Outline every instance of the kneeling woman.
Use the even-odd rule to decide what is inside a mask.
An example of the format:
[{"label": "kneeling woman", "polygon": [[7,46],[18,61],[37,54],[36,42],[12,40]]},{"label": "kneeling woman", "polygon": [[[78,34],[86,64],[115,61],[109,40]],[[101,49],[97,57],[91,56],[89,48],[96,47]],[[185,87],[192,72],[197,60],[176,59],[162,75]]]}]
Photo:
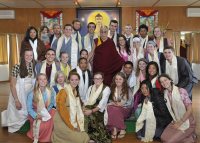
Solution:
[{"label": "kneeling woman", "polygon": [[145,80],[141,82],[141,84],[140,89],[142,93],[142,104],[143,104],[141,113],[136,123],[136,130],[138,138],[146,142],[151,141],[154,139],[160,139],[160,137],[163,131],[166,127],[172,120],[172,118],[165,104],[165,100],[163,95],[158,89],[154,88],[153,89],[151,83],[149,80]]},{"label": "kneeling woman", "polygon": [[195,130],[195,121],[192,114],[192,104],[188,94],[186,90],[185,89],[176,87],[173,83],[171,78],[166,74],[163,74],[158,77],[159,81],[164,89],[164,96],[167,101],[166,104],[171,115],[173,119],[173,122],[168,125],[161,136],[161,139],[163,143],[181,143],[185,142],[190,143],[194,143],[196,139]]},{"label": "kneeling woman", "polygon": [[[112,131],[112,138],[115,139],[117,138],[115,137],[122,138],[125,136],[126,130],[125,132],[126,127],[124,121],[126,119],[131,115],[132,107],[131,109],[132,97],[132,93],[127,84],[126,78],[124,74],[121,71],[114,76],[113,81],[111,85],[111,101],[108,105],[107,109],[108,115],[108,123],[107,125],[110,131]],[[119,134],[117,137],[117,133],[119,132]]]},{"label": "kneeling woman", "polygon": [[27,131],[27,136],[34,140],[34,143],[37,143],[38,141],[43,142],[50,142],[51,135],[53,128],[53,121],[52,117],[54,116],[55,112],[54,108],[53,110],[52,108],[54,104],[55,100],[54,99],[55,94],[54,90],[50,90],[48,86],[47,88],[47,82],[48,84],[47,76],[44,74],[42,73],[37,76],[37,78],[36,83],[33,91],[28,95],[27,102],[27,106],[29,115],[30,125],[31,128],[30,129],[28,133]]},{"label": "kneeling woman", "polygon": [[69,83],[65,88],[60,90],[61,91],[57,94],[56,101],[57,107],[57,111],[54,117],[54,128],[52,136],[52,142],[55,143],[64,143],[68,142],[73,143],[88,143],[89,139],[89,138],[86,132],[84,132],[84,116],[81,107],[78,89],[78,86],[80,78],[79,74],[75,72],[70,72],[69,77]]},{"label": "kneeling woman", "polygon": [[110,90],[109,87],[104,85],[103,82],[103,73],[99,72],[98,72],[94,74],[94,85],[90,86],[87,93],[86,97],[86,101],[84,109],[85,119],[85,128],[90,137],[91,140],[96,142],[99,143],[111,143],[111,139],[109,133],[108,133],[104,124],[104,113],[108,100],[110,94]]}]

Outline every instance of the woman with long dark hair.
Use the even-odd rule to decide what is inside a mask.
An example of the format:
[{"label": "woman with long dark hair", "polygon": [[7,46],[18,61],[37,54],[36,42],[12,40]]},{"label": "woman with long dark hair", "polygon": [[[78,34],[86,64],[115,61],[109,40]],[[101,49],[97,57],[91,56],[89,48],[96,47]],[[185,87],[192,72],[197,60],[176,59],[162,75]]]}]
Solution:
[{"label": "woman with long dark hair", "polygon": [[24,55],[20,58],[20,64],[15,65],[12,69],[10,85],[11,92],[9,97],[7,110],[3,111],[2,114],[2,126],[8,126],[8,132],[12,133],[18,131],[23,131],[21,130],[27,131],[27,128],[25,127],[21,129],[24,124],[27,120],[28,113],[27,110],[26,102],[27,98],[27,95],[33,88],[35,80],[35,72],[34,74],[35,63],[33,57],[33,52],[31,49],[27,49],[24,51]]},{"label": "woman with long dark hair", "polygon": [[118,41],[117,39],[118,43],[117,42],[118,49],[117,49],[119,53],[119,55],[125,60],[123,61],[128,61],[128,57],[129,57],[131,53],[130,48],[126,40],[126,37],[125,36],[121,34],[121,35],[118,36]]},{"label": "woman with long dark hair", "polygon": [[159,82],[158,81],[159,71],[159,67],[157,63],[153,61],[152,61],[148,63],[146,69],[146,79],[150,81],[152,85],[153,88],[156,88],[161,90],[161,86]]},{"label": "woman with long dark hair", "polygon": [[21,58],[24,54],[24,50],[27,49],[31,49],[33,51],[34,59],[37,61],[43,61],[45,58],[46,49],[44,44],[40,39],[38,36],[38,32],[36,28],[32,26],[29,26],[27,30],[24,38],[21,44],[20,56]]},{"label": "woman with long dark hair", "polygon": [[140,88],[142,95],[142,108],[141,113],[136,123],[136,130],[138,138],[139,138],[143,141],[151,141],[154,139],[160,139],[160,137],[163,131],[166,127],[172,120],[172,118],[169,112],[165,103],[166,102],[163,95],[160,91],[155,88],[152,88],[151,82],[149,80],[145,80],[141,82],[141,84]]},{"label": "woman with long dark hair", "polygon": [[194,118],[192,112],[192,103],[190,99],[186,90],[182,88],[177,88],[179,87],[175,86],[171,78],[167,74],[163,74],[158,77],[158,79],[164,89],[164,97],[167,101],[166,104],[171,116],[172,116],[173,122],[169,123],[165,130],[164,131],[161,136],[161,139],[163,143],[184,143],[182,142],[192,143],[196,142],[196,140],[195,127],[196,127]]}]

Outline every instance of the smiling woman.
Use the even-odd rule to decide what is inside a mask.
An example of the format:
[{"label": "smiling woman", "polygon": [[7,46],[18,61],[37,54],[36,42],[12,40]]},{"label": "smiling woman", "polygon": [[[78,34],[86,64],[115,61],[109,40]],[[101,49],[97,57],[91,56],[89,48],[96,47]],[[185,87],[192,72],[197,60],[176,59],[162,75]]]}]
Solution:
[{"label": "smiling woman", "polygon": [[99,72],[95,73],[94,74],[94,85],[91,85],[88,90],[86,97],[86,101],[84,104],[83,113],[84,111],[85,119],[85,129],[89,136],[91,141],[96,142],[102,142],[111,143],[111,139],[109,134],[104,124],[104,114],[105,110],[108,100],[110,93],[110,88],[107,86],[103,84],[104,77],[103,73]]},{"label": "smiling woman", "polygon": [[70,72],[69,77],[69,84],[67,84],[65,88],[60,91],[57,95],[56,100],[57,107],[57,111],[54,117],[54,128],[52,136],[52,142],[55,143],[65,143],[66,141],[70,141],[74,143],[88,143],[89,139],[89,138],[84,129],[84,116],[81,107],[80,99],[79,95],[78,86],[80,79],[80,77],[78,73],[74,72]]}]

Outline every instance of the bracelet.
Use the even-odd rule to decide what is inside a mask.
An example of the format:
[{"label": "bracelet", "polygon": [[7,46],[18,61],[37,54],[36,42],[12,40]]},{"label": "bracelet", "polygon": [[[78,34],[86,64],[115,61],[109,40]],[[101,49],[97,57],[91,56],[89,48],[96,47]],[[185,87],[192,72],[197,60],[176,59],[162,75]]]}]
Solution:
[{"label": "bracelet", "polygon": [[18,98],[14,98],[15,103],[17,101],[19,101]]}]

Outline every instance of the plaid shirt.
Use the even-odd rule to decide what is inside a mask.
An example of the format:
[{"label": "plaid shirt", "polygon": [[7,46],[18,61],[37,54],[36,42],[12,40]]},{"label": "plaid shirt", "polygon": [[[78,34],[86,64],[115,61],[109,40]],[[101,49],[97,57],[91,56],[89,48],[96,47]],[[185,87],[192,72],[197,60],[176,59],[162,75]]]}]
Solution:
[{"label": "plaid shirt", "polygon": [[[19,75],[20,71],[20,65],[16,64],[17,65],[13,66],[11,76],[15,77],[16,78],[21,75]],[[32,64],[29,64],[28,68],[27,66],[28,72],[28,77],[31,77],[33,75],[33,71]]]}]

